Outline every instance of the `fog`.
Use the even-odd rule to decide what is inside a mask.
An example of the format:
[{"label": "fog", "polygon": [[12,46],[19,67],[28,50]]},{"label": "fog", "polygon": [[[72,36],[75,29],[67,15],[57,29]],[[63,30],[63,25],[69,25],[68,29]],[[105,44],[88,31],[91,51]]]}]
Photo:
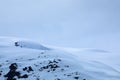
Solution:
[{"label": "fog", "polygon": [[120,43],[120,15],[120,1],[118,0],[33,0],[0,0],[0,36],[6,36],[19,37],[26,38],[41,42],[41,43],[51,45],[67,47],[88,48],[95,48],[106,49],[112,51],[119,51]]}]

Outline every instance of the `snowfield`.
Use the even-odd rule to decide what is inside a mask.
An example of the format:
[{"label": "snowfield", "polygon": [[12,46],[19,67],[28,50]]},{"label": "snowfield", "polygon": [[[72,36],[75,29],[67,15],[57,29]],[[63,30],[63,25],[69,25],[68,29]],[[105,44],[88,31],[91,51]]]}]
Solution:
[{"label": "snowfield", "polygon": [[120,80],[120,55],[119,53],[113,53],[108,51],[97,49],[84,49],[66,48],[57,47],[47,46],[47,47],[42,45],[38,43],[32,42],[27,40],[14,38],[2,38],[4,37],[0,38],[0,80]]}]

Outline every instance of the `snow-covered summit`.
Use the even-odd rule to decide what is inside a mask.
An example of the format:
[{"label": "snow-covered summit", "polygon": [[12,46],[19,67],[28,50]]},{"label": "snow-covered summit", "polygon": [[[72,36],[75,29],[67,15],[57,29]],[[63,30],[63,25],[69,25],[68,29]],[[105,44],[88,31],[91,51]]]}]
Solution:
[{"label": "snow-covered summit", "polygon": [[49,50],[50,48],[45,47],[42,45],[38,43],[36,43],[26,39],[15,38],[11,37],[0,37],[0,46],[3,47],[1,46],[6,46],[7,47],[8,46],[13,47],[17,46],[15,47],[28,48],[32,49],[45,50]]},{"label": "snow-covered summit", "polygon": [[[119,80],[120,78],[120,71],[119,62],[116,62],[116,66],[113,60],[110,61],[113,61],[113,63],[108,63],[110,62],[109,58],[115,58],[115,56],[111,55],[112,54],[103,50],[95,49],[81,49],[65,48],[61,48],[49,47],[49,48],[41,44],[32,42],[28,40],[15,38],[0,38],[0,80]],[[116,59],[118,59],[117,56]]]}]

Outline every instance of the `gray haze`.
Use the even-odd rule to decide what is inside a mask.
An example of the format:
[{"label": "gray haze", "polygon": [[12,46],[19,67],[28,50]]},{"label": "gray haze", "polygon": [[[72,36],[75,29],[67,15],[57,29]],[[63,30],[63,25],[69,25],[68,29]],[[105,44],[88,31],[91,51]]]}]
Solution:
[{"label": "gray haze", "polygon": [[118,51],[120,46],[120,0],[0,0],[0,36],[5,36],[20,37],[27,38],[42,42],[42,43],[47,44],[61,46],[69,47],[96,48],[112,50],[112,49]]}]

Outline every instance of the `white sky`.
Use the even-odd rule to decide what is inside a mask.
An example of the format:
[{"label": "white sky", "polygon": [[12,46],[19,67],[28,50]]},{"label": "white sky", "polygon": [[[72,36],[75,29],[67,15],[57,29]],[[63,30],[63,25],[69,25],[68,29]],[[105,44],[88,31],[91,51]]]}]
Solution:
[{"label": "white sky", "polygon": [[39,41],[45,44],[56,45],[60,46],[73,47],[97,48],[112,50],[111,49],[118,51],[119,51],[120,45],[120,0],[0,0],[0,36],[9,36],[20,37],[29,38],[34,40]]}]

